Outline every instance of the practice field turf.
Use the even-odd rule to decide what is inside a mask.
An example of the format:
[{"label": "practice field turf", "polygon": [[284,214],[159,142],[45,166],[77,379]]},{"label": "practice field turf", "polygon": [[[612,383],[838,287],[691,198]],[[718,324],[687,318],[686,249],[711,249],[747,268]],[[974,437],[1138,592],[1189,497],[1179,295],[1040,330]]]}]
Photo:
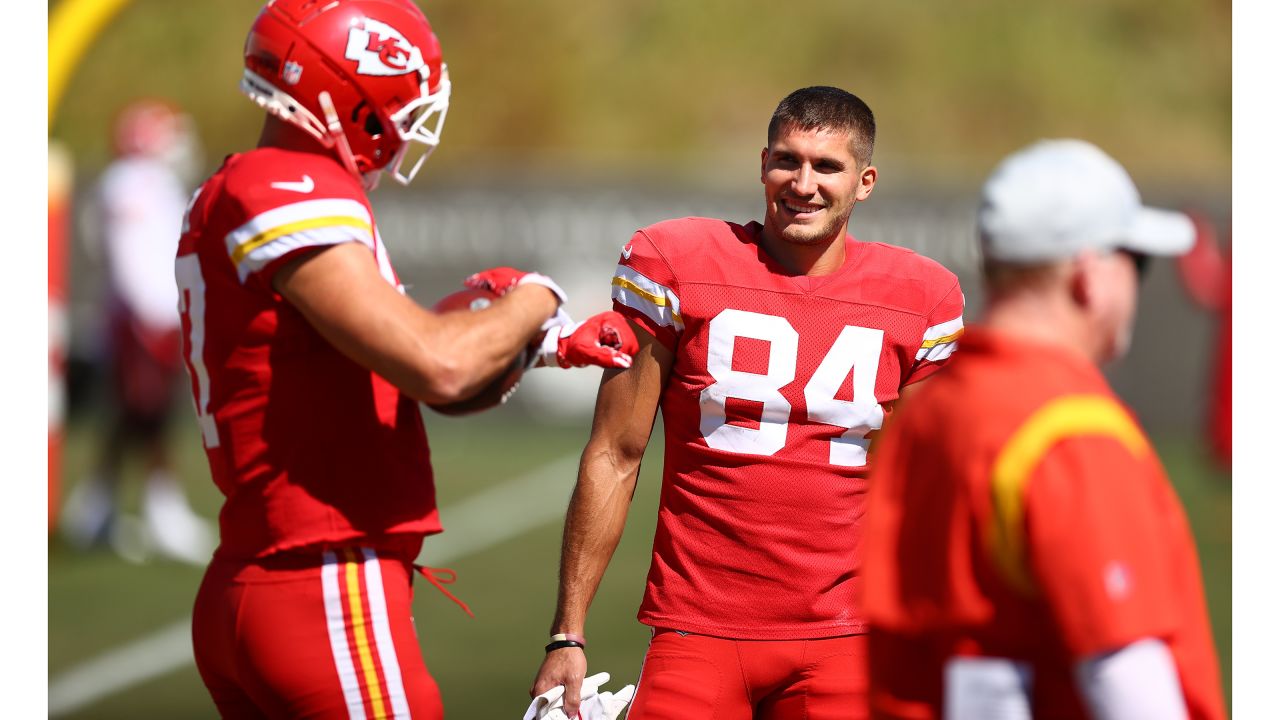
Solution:
[{"label": "practice field turf", "polygon": [[[416,583],[415,618],[428,663],[441,686],[448,717],[464,720],[518,718],[528,703],[527,690],[540,661],[554,606],[561,518],[573,483],[574,460],[587,436],[588,420],[574,425],[549,424],[526,417],[515,407],[460,420],[427,414],[446,533],[436,547],[473,540],[474,550],[445,563],[459,573],[452,590],[473,608],[474,620],[425,582]],[[187,619],[202,570],[160,560],[143,565],[131,564],[106,551],[76,554],[55,537],[49,549],[49,676],[52,685],[88,661]],[[647,630],[635,621],[655,521],[661,454],[660,436],[648,453],[627,530],[596,599],[588,625],[591,670],[612,673],[611,690],[635,679],[647,640]],[[1216,639],[1229,692],[1231,607],[1231,477],[1210,468],[1196,445],[1167,437],[1157,444],[1188,511],[1199,545]],[[71,718],[211,718],[217,715],[189,661],[146,681],[106,695],[63,716]],[[186,422],[176,438],[178,461],[198,510],[212,518],[218,503],[194,430]],[[83,476],[90,464],[95,426],[86,419],[68,428],[65,465],[68,484]],[[468,527],[451,521],[449,511],[485,490],[492,490],[493,514],[468,515]],[[544,495],[515,494],[509,482],[559,462],[565,470],[546,477]],[[530,530],[506,532],[527,517],[551,517]],[[126,510],[137,506],[132,492],[125,499]],[[146,657],[130,661],[145,666]],[[136,465],[127,480],[136,480]]]}]

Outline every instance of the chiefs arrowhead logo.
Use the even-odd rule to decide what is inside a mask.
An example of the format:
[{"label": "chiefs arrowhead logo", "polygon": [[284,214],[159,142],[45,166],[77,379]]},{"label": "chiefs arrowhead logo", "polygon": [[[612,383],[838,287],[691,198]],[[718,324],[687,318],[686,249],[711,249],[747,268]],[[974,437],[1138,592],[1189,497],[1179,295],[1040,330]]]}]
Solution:
[{"label": "chiefs arrowhead logo", "polygon": [[407,41],[401,33],[389,25],[366,17],[361,23],[350,27],[345,57],[358,63],[356,73],[365,75],[386,76],[402,75],[421,70],[424,66],[421,50]]}]

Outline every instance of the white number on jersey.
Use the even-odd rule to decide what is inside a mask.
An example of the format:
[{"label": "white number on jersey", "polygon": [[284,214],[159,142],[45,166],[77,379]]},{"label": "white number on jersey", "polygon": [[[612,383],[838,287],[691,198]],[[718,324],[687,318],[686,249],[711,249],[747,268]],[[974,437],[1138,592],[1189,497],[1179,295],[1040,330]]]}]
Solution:
[{"label": "white number on jersey", "polygon": [[182,234],[187,234],[190,230],[190,214],[197,200],[200,196],[203,189],[203,185],[196,188],[192,194],[185,208],[182,221]]},{"label": "white number on jersey", "polygon": [[[715,381],[700,394],[701,432],[711,448],[732,452],[770,456],[783,448],[786,442],[791,406],[779,390],[795,379],[800,335],[785,318],[727,308],[709,322],[707,369]],[[866,465],[867,433],[881,427],[885,414],[874,396],[884,332],[879,329],[845,326],[804,388],[809,420],[847,429],[831,443],[829,461],[834,465],[858,467]],[[768,370],[764,375],[732,369],[735,342],[740,336],[769,342]],[[762,403],[759,429],[727,423],[726,403],[729,397]],[[853,374],[853,401],[835,398],[851,370]]]},{"label": "white number on jersey", "polygon": [[205,287],[198,255],[194,253],[177,257],[175,269],[179,294],[179,311],[188,321],[191,333],[184,343],[187,360],[195,376],[196,392],[193,398],[205,448],[217,448],[220,442],[213,416],[208,413],[209,395],[209,375],[204,361],[205,317]]},{"label": "white number on jersey", "polygon": [[[707,368],[716,381],[700,393],[701,420],[700,429],[710,446],[717,449],[754,455],[773,455],[785,445],[791,405],[778,390],[794,379],[798,352],[799,335],[785,318],[731,309],[726,309],[711,320],[709,328]],[[737,337],[755,338],[769,343],[768,373],[764,375],[732,370],[732,357]],[[726,423],[726,400],[731,397],[764,403],[758,430]]]}]

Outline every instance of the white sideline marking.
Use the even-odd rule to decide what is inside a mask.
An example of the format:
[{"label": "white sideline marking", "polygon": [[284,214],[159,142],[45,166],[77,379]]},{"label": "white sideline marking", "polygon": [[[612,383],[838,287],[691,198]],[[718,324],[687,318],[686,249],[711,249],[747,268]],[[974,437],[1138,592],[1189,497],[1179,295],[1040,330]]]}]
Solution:
[{"label": "white sideline marking", "polygon": [[[451,530],[435,538],[429,538],[418,561],[442,565],[494,546],[563,516],[578,463],[577,455],[564,457],[528,474],[481,492],[441,511],[441,516]],[[191,639],[191,618],[187,617],[133,642],[108,651],[51,679],[49,686],[49,717],[56,717],[74,712],[106,697],[193,663]]]},{"label": "white sideline marking", "polygon": [[182,622],[171,625],[139,640],[107,652],[67,671],[49,684],[49,716],[53,717],[72,712],[114,692],[140,683],[193,662],[190,618]]},{"label": "white sideline marking", "polygon": [[577,454],[561,458],[531,473],[473,495],[455,505],[441,510],[440,515],[447,528],[458,528],[427,540],[418,560],[425,565],[429,559],[433,563],[444,564],[489,548],[534,529],[554,519],[563,519],[577,472],[578,458]]}]

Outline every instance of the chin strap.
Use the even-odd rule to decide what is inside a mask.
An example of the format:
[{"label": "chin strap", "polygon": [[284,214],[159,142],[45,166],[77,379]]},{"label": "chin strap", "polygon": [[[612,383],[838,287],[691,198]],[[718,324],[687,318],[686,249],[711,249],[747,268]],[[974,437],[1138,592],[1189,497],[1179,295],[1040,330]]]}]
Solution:
[{"label": "chin strap", "polygon": [[362,183],[368,182],[358,168],[356,164],[348,141],[343,130],[334,104],[330,94],[326,91],[321,91],[318,95],[318,99],[325,117],[328,133],[333,142],[339,158],[350,172],[362,179]]}]

